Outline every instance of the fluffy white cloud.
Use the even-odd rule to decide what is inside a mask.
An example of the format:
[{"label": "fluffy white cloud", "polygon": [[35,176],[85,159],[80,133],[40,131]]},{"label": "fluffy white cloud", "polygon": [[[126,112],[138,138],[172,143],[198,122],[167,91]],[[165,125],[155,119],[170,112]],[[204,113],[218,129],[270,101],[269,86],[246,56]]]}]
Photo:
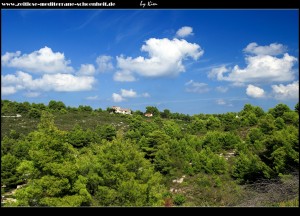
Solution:
[{"label": "fluffy white cloud", "polygon": [[[208,75],[209,78],[213,78],[215,77],[219,80],[223,80],[233,82],[237,84],[246,83],[260,83],[277,82],[281,82],[292,81],[295,77],[293,67],[297,61],[296,57],[290,56],[287,52],[281,57],[276,57],[269,55],[263,55],[247,56],[245,59],[247,66],[243,69],[237,65],[230,69],[224,66],[217,68],[212,69]],[[266,48],[257,49],[261,47],[252,48],[254,47],[248,45],[247,50],[252,50],[253,53],[266,53],[270,54],[279,53],[278,49],[263,50]],[[224,76],[225,72],[229,75]],[[258,49],[259,51],[255,50]]]},{"label": "fluffy white cloud", "polygon": [[17,92],[17,89],[13,86],[1,86],[1,95],[9,95],[13,94]]},{"label": "fluffy white cloud", "polygon": [[186,89],[187,92],[198,93],[204,93],[210,91],[209,87],[208,89],[208,84],[204,83],[194,82],[196,81],[191,80],[188,82],[184,84],[187,86]]},{"label": "fluffy white cloud", "polygon": [[121,90],[121,96],[124,97],[132,98],[137,97],[137,93],[131,89],[130,90],[122,89]]},{"label": "fluffy white cloud", "polygon": [[96,70],[95,69],[94,65],[90,64],[81,64],[81,66],[77,74],[81,76],[83,75],[84,76],[90,76],[94,75]]},{"label": "fluffy white cloud", "polygon": [[256,98],[260,98],[265,97],[265,93],[263,89],[256,86],[250,84],[250,86],[249,84],[246,90],[246,94],[251,97]]},{"label": "fluffy white cloud", "polygon": [[[67,92],[78,91],[91,90],[92,86],[95,82],[94,77],[86,76],[82,76],[78,77],[71,74],[59,74],[61,73],[53,74],[44,74],[41,78],[33,79],[31,75],[27,73],[21,72],[23,71],[19,71],[14,75],[10,74],[1,76],[1,85],[2,89],[6,92],[10,92],[14,93],[19,90],[38,91],[50,91]],[[11,91],[14,87],[15,91]]]},{"label": "fluffy white cloud", "polygon": [[246,53],[257,55],[270,55],[274,56],[282,54],[287,50],[285,46],[281,44],[275,43],[273,43],[268,46],[258,46],[258,44],[254,42],[252,43],[250,43],[243,51]]},{"label": "fluffy white cloud", "polygon": [[35,51],[29,54],[23,54],[22,56],[20,51],[13,53],[8,52],[1,56],[1,61],[3,66],[12,67],[24,70],[28,72],[39,73],[68,73],[73,72],[73,68],[69,66],[70,62],[69,60],[66,60],[64,54],[59,52],[54,53],[51,48],[46,46],[37,51]]},{"label": "fluffy white cloud", "polygon": [[133,73],[129,71],[125,71],[125,70],[123,71],[118,71],[114,74],[113,78],[115,81],[124,82],[131,82],[136,81],[136,79],[133,74]]},{"label": "fluffy white cloud", "polygon": [[182,37],[180,38],[186,37],[190,35],[193,35],[193,31],[192,27],[186,26],[185,26],[181,28],[176,32],[176,36],[178,37]]},{"label": "fluffy white cloud", "polygon": [[113,101],[116,102],[121,102],[125,100],[120,94],[114,93],[113,92],[112,97]]},{"label": "fluffy white cloud", "polygon": [[110,71],[114,69],[112,62],[112,57],[110,56],[104,55],[100,55],[102,56],[97,57],[96,62],[98,66],[97,70],[100,72],[105,72]]},{"label": "fluffy white cloud", "polygon": [[225,93],[228,91],[228,87],[221,86],[217,86],[219,87],[216,87],[216,89],[218,92]]},{"label": "fluffy white cloud", "polygon": [[143,93],[140,95],[135,91],[133,89],[125,90],[127,89],[122,89],[121,88],[120,93],[121,94],[115,93],[112,94],[112,98],[114,102],[120,102],[125,101],[129,98],[144,97],[150,97],[150,94],[146,92],[147,93]]},{"label": "fluffy white cloud", "polygon": [[147,52],[149,54],[149,58],[145,58],[141,56],[135,58],[129,57],[125,58],[124,56],[117,56],[117,64],[120,70],[114,75],[114,81],[135,81],[135,73],[141,76],[150,77],[175,76],[186,70],[182,61],[189,57],[195,60],[202,56],[204,52],[198,44],[193,43],[189,43],[183,39],[180,40],[176,38],[172,40],[166,38],[162,39],[150,38],[152,39],[147,40],[145,45],[142,46],[141,51]]},{"label": "fluffy white cloud", "polygon": [[281,84],[277,85],[272,85],[272,91],[274,95],[275,99],[282,100],[294,99],[298,99],[299,97],[299,81],[294,81],[293,83],[286,85]]},{"label": "fluffy white cloud", "polygon": [[2,54],[1,59],[2,65],[6,65],[10,60],[16,57],[19,57],[21,55],[21,51],[16,51],[15,53],[11,53],[7,52],[3,55]]},{"label": "fluffy white cloud", "polygon": [[208,78],[211,78],[212,79],[216,77],[218,81],[219,80],[224,80],[224,78],[223,74],[229,71],[226,67],[227,66],[222,66],[220,67],[212,68],[210,72],[208,74]]}]

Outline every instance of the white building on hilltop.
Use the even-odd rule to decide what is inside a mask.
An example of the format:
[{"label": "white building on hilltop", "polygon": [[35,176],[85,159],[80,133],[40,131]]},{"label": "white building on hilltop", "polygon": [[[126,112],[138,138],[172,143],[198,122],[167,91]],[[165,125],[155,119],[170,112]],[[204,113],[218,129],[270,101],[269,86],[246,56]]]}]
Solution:
[{"label": "white building on hilltop", "polygon": [[132,110],[123,108],[116,106],[114,106],[111,108],[115,110],[115,113],[118,113],[131,115],[131,111]]}]

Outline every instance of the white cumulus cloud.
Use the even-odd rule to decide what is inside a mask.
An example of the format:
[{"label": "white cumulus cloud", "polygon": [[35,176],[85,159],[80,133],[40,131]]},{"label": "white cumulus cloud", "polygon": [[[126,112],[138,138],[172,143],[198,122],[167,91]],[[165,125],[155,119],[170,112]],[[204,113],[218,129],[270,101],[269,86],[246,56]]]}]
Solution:
[{"label": "white cumulus cloud", "polygon": [[1,86],[1,95],[8,95],[15,94],[17,91],[17,89],[13,86]]},{"label": "white cumulus cloud", "polygon": [[39,73],[46,73],[50,74],[57,73],[69,73],[74,71],[72,67],[68,65],[72,62],[65,59],[64,53],[57,52],[53,52],[51,48],[45,46],[45,47],[33,52],[29,54],[23,54],[22,56],[20,51],[13,53],[6,52],[5,54],[1,56],[1,61],[3,66],[11,67],[20,69],[28,72]]},{"label": "white cumulus cloud", "polygon": [[281,84],[277,85],[272,85],[272,91],[275,98],[276,99],[280,100],[297,99],[299,98],[299,81],[294,81],[293,83],[285,85]]},{"label": "white cumulus cloud", "polygon": [[246,90],[246,94],[251,97],[256,98],[261,98],[265,97],[265,93],[263,89],[253,85],[249,84]]},{"label": "white cumulus cloud", "polygon": [[135,75],[138,75],[146,77],[159,77],[166,76],[173,77],[178,75],[182,72],[185,72],[185,68],[182,62],[189,57],[195,60],[202,56],[204,52],[199,45],[194,43],[190,43],[183,39],[180,40],[176,38],[172,40],[165,38],[161,39],[151,38],[145,42],[146,44],[142,46],[141,51],[147,52],[149,54],[149,58],[145,58],[141,56],[136,58],[120,56],[117,56],[117,64],[119,69],[114,76],[114,81],[136,81]]},{"label": "white cumulus cloud", "polygon": [[210,89],[206,83],[202,83],[196,82],[192,80],[191,80],[188,82],[184,84],[187,86],[186,89],[187,92],[198,93],[204,93],[210,91]]},{"label": "white cumulus cloud", "polygon": [[114,93],[113,92],[112,97],[113,101],[116,102],[121,102],[125,100],[120,94]]},{"label": "white cumulus cloud", "polygon": [[146,92],[141,94],[139,94],[135,91],[132,89],[127,90],[125,89],[121,89],[119,95],[118,93],[114,93],[112,94],[112,98],[114,102],[120,102],[125,101],[130,98],[144,97],[147,98],[145,97],[150,97],[150,94]]},{"label": "white cumulus cloud", "polygon": [[124,97],[132,98],[137,97],[137,93],[131,89],[130,90],[122,89],[121,90],[121,96]]},{"label": "white cumulus cloud", "polygon": [[53,74],[44,74],[41,78],[33,79],[31,75],[22,71],[18,71],[15,75],[10,74],[1,76],[1,86],[4,91],[7,92],[15,93],[20,90],[35,91],[50,91],[65,92],[80,91],[91,90],[92,86],[95,82],[94,77],[88,76],[82,76],[78,77],[71,74],[59,74],[61,73]]},{"label": "white cumulus cloud", "polygon": [[274,56],[279,55],[284,53],[287,49],[284,45],[276,43],[273,43],[267,46],[258,46],[258,44],[254,42],[252,43],[250,43],[243,51],[246,53],[257,55],[270,55]]},{"label": "white cumulus cloud", "polygon": [[178,37],[182,37],[180,38],[186,37],[190,35],[193,35],[193,28],[188,26],[185,26],[181,28],[176,32],[176,36]]},{"label": "white cumulus cloud", "polygon": [[208,78],[212,78],[210,79],[216,78],[218,80],[224,80],[224,78],[223,74],[229,71],[229,69],[228,69],[224,66],[219,66],[221,67],[212,68],[210,72],[208,74]]},{"label": "white cumulus cloud", "polygon": [[136,79],[133,74],[133,73],[129,71],[124,70],[122,71],[118,71],[114,74],[113,78],[115,81],[124,82],[131,82],[136,81]]},{"label": "white cumulus cloud", "polygon": [[[293,68],[298,59],[286,53],[281,57],[271,56],[284,50],[283,48],[279,49],[280,48],[275,49],[277,45],[273,49],[271,44],[268,49],[264,47],[263,48],[255,46],[255,47],[248,45],[245,49],[257,55],[251,56],[245,56],[246,68],[240,68],[237,64],[231,69],[224,66],[212,69],[208,75],[209,78],[215,78],[221,81],[228,81],[232,82],[236,84],[249,83],[258,83],[281,82],[285,82],[294,80],[295,76],[295,72]],[[227,73],[227,76],[223,75]],[[265,53],[264,55],[260,53]]]},{"label": "white cumulus cloud", "polygon": [[81,66],[77,74],[81,76],[81,75],[86,76],[92,76],[94,75],[96,70],[95,69],[94,65],[90,64],[81,64]]},{"label": "white cumulus cloud", "polygon": [[97,57],[96,62],[98,66],[97,70],[100,72],[106,72],[110,71],[114,69],[112,62],[112,57],[110,56],[104,55],[100,55],[102,56]]}]

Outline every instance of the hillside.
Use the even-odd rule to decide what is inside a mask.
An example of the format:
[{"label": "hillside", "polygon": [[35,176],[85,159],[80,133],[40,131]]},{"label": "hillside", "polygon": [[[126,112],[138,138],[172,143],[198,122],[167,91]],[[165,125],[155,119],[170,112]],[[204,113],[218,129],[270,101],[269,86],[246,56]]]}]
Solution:
[{"label": "hillside", "polygon": [[1,101],[1,115],[14,117],[1,117],[1,170],[3,206],[283,206],[298,206],[299,182],[299,114],[298,103],[293,111],[284,104],[279,104],[265,113],[260,107],[246,104],[241,112],[211,115],[207,114],[200,114],[192,116],[176,113],[172,113],[168,110],[160,111],[155,107],[146,107],[146,113],[152,113],[153,117],[145,117],[143,112],[137,111],[129,115],[114,113],[110,108],[106,110],[94,109],[83,105],[76,108],[66,107],[62,102],[52,101],[47,105]]}]

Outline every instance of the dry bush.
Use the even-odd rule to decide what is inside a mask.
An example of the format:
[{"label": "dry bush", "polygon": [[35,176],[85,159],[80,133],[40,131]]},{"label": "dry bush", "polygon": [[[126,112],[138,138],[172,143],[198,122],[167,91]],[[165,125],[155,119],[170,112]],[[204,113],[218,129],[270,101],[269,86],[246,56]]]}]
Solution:
[{"label": "dry bush", "polygon": [[[299,172],[295,172],[290,175],[275,179],[269,180],[266,179],[257,181],[252,184],[245,185],[244,188],[246,192],[243,201],[237,206],[280,206],[280,203],[284,203],[293,200],[298,200],[299,194]],[[298,204],[295,206],[299,206],[299,202]]]}]

